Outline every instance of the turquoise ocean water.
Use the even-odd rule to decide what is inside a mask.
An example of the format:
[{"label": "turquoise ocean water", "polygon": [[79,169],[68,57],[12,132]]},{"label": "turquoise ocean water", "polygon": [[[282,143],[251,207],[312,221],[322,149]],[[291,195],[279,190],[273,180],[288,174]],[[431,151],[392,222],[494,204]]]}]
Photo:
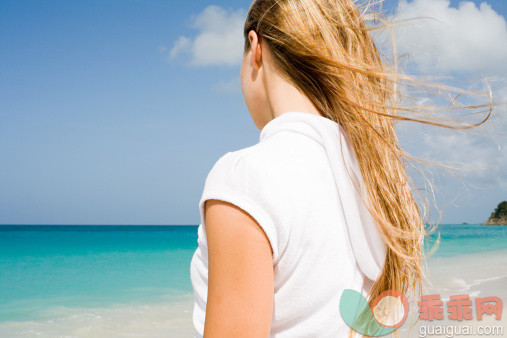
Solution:
[{"label": "turquoise ocean water", "polygon": [[430,257],[446,257],[492,251],[502,250],[507,249],[507,226],[482,226],[479,224],[441,224],[429,237],[426,242],[425,248],[428,252],[436,241],[440,233],[440,243],[435,253]]},{"label": "turquoise ocean water", "polygon": [[17,225],[9,226],[1,225],[0,230],[0,321],[44,319],[51,315],[49,308],[61,306],[70,307],[106,307],[111,304],[125,303],[136,304],[165,301],[192,291],[190,279],[190,262],[194,251],[197,247],[197,226],[21,226]]},{"label": "turquoise ocean water", "polygon": [[[0,322],[48,319],[52,314],[51,307],[106,307],[112,304],[145,304],[167,302],[192,292],[190,277],[190,262],[197,245],[197,226],[75,226],[0,225]],[[440,225],[441,245],[434,256],[453,256],[488,251],[507,249],[507,226],[453,225]],[[433,234],[430,243],[437,237]]]}]

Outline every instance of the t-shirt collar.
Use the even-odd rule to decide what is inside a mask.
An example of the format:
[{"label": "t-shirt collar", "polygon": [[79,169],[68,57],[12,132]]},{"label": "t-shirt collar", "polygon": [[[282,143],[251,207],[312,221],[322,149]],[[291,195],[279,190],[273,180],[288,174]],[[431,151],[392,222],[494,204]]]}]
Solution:
[{"label": "t-shirt collar", "polygon": [[313,119],[321,120],[333,130],[338,131],[338,123],[328,118],[315,114],[298,111],[290,111],[284,113],[279,116],[274,118],[267,123],[262,129],[260,133],[260,142],[261,142],[273,134],[274,134],[280,125],[294,119],[295,116],[298,120]]}]

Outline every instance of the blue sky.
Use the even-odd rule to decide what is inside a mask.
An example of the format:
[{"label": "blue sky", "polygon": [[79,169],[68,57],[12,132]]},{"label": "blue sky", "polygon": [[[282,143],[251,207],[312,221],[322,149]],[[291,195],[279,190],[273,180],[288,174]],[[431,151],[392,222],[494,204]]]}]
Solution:
[{"label": "blue sky", "polygon": [[[207,174],[216,160],[225,153],[258,143],[259,134],[245,106],[239,85],[241,37],[240,25],[251,1],[1,1],[0,6],[0,224],[199,224],[198,203]],[[433,63],[431,57],[439,56],[440,71],[448,71],[459,81],[463,76],[496,75],[498,94],[507,98],[507,60],[507,30],[505,23],[507,4],[503,0],[487,1],[488,6],[479,1],[459,6],[460,1],[419,0],[405,2],[404,14],[427,12],[447,19],[454,29],[447,35],[429,40],[420,39],[414,30],[405,34],[401,50],[411,51],[409,41],[421,41],[414,51],[420,53],[412,60],[421,69]],[[466,179],[479,188],[466,187],[454,178],[444,174],[435,181],[441,191],[438,196],[445,209],[443,223],[482,222],[499,202],[507,199],[506,155],[494,143],[473,138],[438,132],[438,137],[415,133],[409,128],[399,136],[407,150],[419,155],[488,165],[488,170],[466,174]],[[494,123],[497,131],[505,131],[502,117]],[[394,12],[398,1],[386,1],[387,8]],[[456,58],[449,50],[461,52]],[[420,52],[431,49],[431,56]],[[483,43],[475,49],[475,41]]]}]

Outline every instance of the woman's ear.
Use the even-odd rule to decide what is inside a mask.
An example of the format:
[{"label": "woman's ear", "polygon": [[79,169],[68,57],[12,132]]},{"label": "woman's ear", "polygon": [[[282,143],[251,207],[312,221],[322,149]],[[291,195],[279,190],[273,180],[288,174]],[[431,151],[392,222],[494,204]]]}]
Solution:
[{"label": "woman's ear", "polygon": [[259,37],[255,31],[251,30],[248,35],[248,36],[250,43],[251,48],[250,49],[250,65],[256,69],[259,69],[261,65],[262,59],[262,54],[261,47],[259,39]]}]

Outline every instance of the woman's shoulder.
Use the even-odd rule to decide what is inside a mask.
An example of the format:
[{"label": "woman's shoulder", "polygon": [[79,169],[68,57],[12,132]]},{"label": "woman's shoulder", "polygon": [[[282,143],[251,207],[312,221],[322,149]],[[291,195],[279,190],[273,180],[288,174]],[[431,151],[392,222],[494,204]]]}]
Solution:
[{"label": "woman's shoulder", "polygon": [[208,175],[207,184],[211,184],[215,181],[231,181],[237,179],[239,180],[254,179],[270,165],[268,159],[270,151],[265,147],[261,147],[260,143],[256,144],[256,145],[225,153],[216,161]]},{"label": "woman's shoulder", "polygon": [[228,152],[223,155],[216,161],[211,170],[209,176],[227,177],[235,177],[247,179],[258,179],[262,181],[277,180],[282,176],[286,177],[291,174],[295,174],[304,167],[315,162],[315,158],[319,150],[314,144],[308,142],[303,138],[294,137],[294,135],[280,133],[267,140],[248,147],[233,151]]},{"label": "woman's shoulder", "polygon": [[290,200],[286,196],[289,192],[284,186],[283,174],[274,168],[285,161],[278,159],[271,161],[274,149],[267,149],[263,144],[259,143],[250,147],[228,152],[221,156],[216,162],[208,175],[199,205],[202,218],[204,214],[204,202],[209,199],[217,199],[234,204],[252,216],[262,228],[269,239],[273,252],[274,263],[278,261],[280,240],[284,243],[285,239],[282,220],[287,216],[287,204]]}]

